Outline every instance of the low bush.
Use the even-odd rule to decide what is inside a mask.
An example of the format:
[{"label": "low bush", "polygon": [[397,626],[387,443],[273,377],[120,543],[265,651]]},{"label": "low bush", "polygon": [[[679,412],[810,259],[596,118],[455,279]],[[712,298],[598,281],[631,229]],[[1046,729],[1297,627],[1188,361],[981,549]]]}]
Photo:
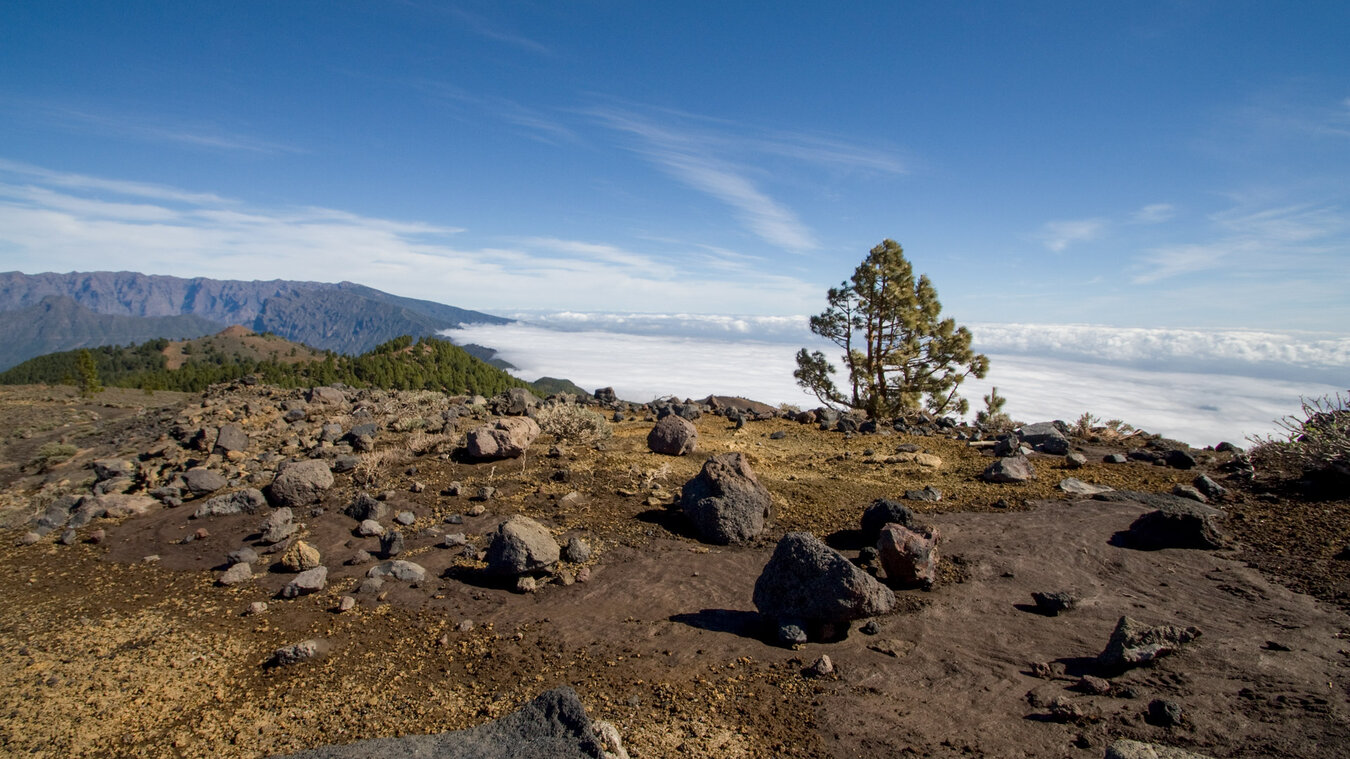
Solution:
[{"label": "low bush", "polygon": [[1338,393],[1334,398],[1329,396],[1318,399],[1301,398],[1301,414],[1288,416],[1275,422],[1283,430],[1282,434],[1248,438],[1253,443],[1249,457],[1258,470],[1283,478],[1314,476],[1328,476],[1350,481],[1350,397],[1343,397]]},{"label": "low bush", "polygon": [[536,412],[536,419],[542,432],[552,435],[557,441],[578,444],[587,444],[609,439],[613,434],[611,427],[604,416],[581,406],[573,404],[560,404],[541,408]]},{"label": "low bush", "polygon": [[77,447],[69,443],[48,442],[39,447],[36,452],[31,466],[40,471],[45,471],[54,466],[70,459],[75,456],[78,451]]}]

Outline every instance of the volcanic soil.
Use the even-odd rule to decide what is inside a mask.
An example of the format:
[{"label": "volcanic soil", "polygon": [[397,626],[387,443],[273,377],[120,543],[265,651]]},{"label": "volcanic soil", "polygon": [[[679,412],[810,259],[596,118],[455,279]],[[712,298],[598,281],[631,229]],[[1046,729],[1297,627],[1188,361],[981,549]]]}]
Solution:
[{"label": "volcanic soil", "polygon": [[[226,554],[254,538],[262,514],[193,519],[194,501],[120,521],[96,520],[65,546],[54,532],[32,545],[18,545],[32,518],[59,494],[90,492],[92,460],[119,456],[165,472],[194,463],[222,469],[242,487],[270,482],[269,455],[303,457],[317,426],[351,411],[287,425],[278,407],[298,392],[238,386],[196,395],[110,391],[89,401],[64,388],[0,388],[0,411],[10,423],[0,444],[0,578],[0,747],[9,756],[260,757],[370,737],[451,731],[500,717],[551,686],[572,685],[592,715],[616,724],[631,756],[802,757],[1096,757],[1117,736],[1176,746],[1218,757],[1325,757],[1350,753],[1348,562],[1335,556],[1350,542],[1350,503],[1253,490],[1225,480],[1231,549],[1139,551],[1117,539],[1148,505],[1067,497],[1054,486],[1066,476],[1122,490],[1162,493],[1206,470],[1218,480],[1227,454],[1197,452],[1199,470],[1101,462],[1103,454],[1141,446],[1143,437],[1075,442],[1090,463],[1071,472],[1062,457],[1033,454],[1038,479],[1024,484],[986,484],[977,477],[992,460],[987,451],[944,436],[846,435],[779,418],[737,425],[713,414],[698,418],[699,452],[682,458],[653,454],[645,446],[652,423],[640,413],[609,426],[614,436],[593,446],[539,436],[523,459],[471,464],[455,449],[480,418],[461,418],[433,434],[413,421],[438,415],[449,402],[432,394],[365,393],[366,410],[382,425],[373,450],[297,520],[329,570],[326,590],[290,601],[275,596],[292,575],[269,570],[241,587],[217,587]],[[751,591],[779,536],[807,530],[854,558],[859,516],[871,501],[927,486],[944,493],[938,502],[906,501],[940,535],[941,573],[933,590],[898,590],[900,612],[854,628],[839,642],[780,648],[755,612]],[[709,453],[741,451],[775,500],[770,532],[745,547],[706,546],[673,506],[682,484],[696,474]],[[480,550],[502,518],[519,512],[541,521],[564,543],[573,535],[589,541],[594,555],[525,594],[485,578],[479,556],[443,547],[443,534],[461,531]],[[428,580],[357,592],[369,564],[345,564],[360,548],[377,553],[378,539],[357,537],[342,509],[363,491],[416,515],[402,557],[427,567]],[[1196,626],[1203,634],[1176,654],[1112,677],[1111,695],[1089,695],[1078,686],[1123,614],[1148,624]],[[228,457],[180,448],[170,433],[228,421],[240,424],[255,441],[247,455]],[[289,667],[265,667],[274,649],[309,637],[328,641],[326,656]],[[1070,590],[1082,599],[1077,609],[1053,618],[1036,613],[1030,594]],[[1145,719],[1154,698],[1181,705],[1182,724],[1164,727]],[[902,444],[941,457],[937,469],[893,459]],[[803,671],[824,653],[834,661],[835,674],[810,678]],[[44,444],[63,442],[76,449],[68,460],[43,459]],[[1061,698],[1076,707],[1067,720],[1046,706]],[[358,599],[354,610],[338,613],[344,595]],[[253,601],[269,605],[262,614],[245,614]]]}]

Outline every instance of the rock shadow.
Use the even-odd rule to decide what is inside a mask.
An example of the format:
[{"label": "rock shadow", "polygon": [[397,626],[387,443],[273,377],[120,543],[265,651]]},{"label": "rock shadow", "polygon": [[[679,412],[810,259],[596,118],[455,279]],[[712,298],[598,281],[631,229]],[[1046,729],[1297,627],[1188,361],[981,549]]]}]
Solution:
[{"label": "rock shadow", "polygon": [[727,633],[750,639],[764,641],[772,631],[767,623],[759,613],[752,611],[708,608],[695,613],[676,614],[669,617],[670,621],[709,631]]},{"label": "rock shadow", "polygon": [[694,525],[684,514],[681,510],[668,508],[653,508],[636,514],[638,520],[646,523],[658,525],[672,534],[701,542],[701,536]]},{"label": "rock shadow", "polygon": [[866,541],[863,530],[847,528],[838,530],[824,537],[824,543],[838,551],[858,551],[871,545]]}]

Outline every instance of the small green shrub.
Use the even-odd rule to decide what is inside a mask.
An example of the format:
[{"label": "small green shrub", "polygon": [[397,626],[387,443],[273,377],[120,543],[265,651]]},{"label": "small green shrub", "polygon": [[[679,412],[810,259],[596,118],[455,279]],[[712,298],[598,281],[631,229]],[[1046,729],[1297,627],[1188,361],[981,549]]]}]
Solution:
[{"label": "small green shrub", "polygon": [[581,444],[593,443],[608,439],[613,435],[612,429],[603,415],[572,403],[543,407],[536,413],[536,420],[539,424],[542,432],[550,434],[558,441]]},{"label": "small green shrub", "polygon": [[54,466],[70,459],[78,453],[78,448],[72,444],[53,442],[48,442],[39,447],[35,455],[33,466],[40,471],[45,471]]}]

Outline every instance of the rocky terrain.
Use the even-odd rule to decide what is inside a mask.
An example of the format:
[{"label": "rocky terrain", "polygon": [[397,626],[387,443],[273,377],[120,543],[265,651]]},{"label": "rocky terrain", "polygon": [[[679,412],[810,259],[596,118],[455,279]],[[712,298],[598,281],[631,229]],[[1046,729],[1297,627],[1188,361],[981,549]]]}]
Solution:
[{"label": "rocky terrain", "polygon": [[1188,756],[1342,756],[1350,746],[1350,695],[1347,691],[1350,507],[1344,494],[1315,498],[1262,479],[1235,447],[1198,451],[1154,436],[1040,423],[1003,437],[942,421],[879,426],[829,413],[784,411],[727,397],[633,405],[612,397],[536,399],[520,390],[492,399],[335,388],[290,391],[238,382],[195,395],[112,390],[86,400],[64,387],[1,388],[0,491],[0,746],[5,754],[43,756],[567,756]]}]

